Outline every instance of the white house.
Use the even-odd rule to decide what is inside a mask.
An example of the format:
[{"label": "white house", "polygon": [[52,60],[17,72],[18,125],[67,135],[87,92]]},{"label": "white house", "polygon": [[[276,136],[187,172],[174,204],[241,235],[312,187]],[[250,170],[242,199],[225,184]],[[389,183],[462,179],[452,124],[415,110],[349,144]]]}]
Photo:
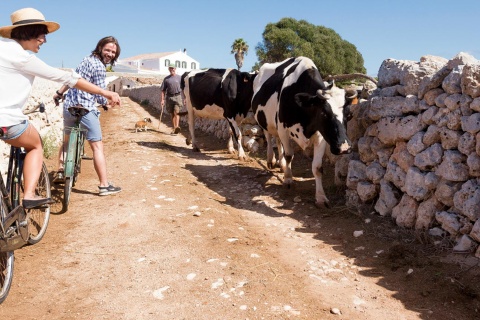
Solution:
[{"label": "white house", "polygon": [[118,60],[117,64],[120,65],[136,68],[139,73],[151,73],[163,75],[168,75],[169,73],[168,68],[169,64],[175,64],[176,68],[177,68],[176,73],[182,75],[184,72],[196,69],[200,69],[200,63],[194,59],[187,55],[186,48],[182,51],[157,53],[143,54],[123,59]]}]

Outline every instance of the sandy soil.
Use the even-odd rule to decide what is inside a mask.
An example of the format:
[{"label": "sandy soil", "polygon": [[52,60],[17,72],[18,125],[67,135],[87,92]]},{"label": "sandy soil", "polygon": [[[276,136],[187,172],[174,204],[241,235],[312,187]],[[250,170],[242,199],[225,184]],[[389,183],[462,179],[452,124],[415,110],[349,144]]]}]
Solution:
[{"label": "sandy soil", "polygon": [[[326,168],[325,188],[333,205],[332,209],[320,210],[314,207],[314,184],[308,159],[298,154],[294,160],[295,189],[287,190],[281,186],[282,173],[266,170],[264,156],[252,157],[244,163],[224,151],[225,143],[198,132],[198,139],[203,145],[202,153],[195,153],[185,143],[186,127],[180,135],[170,135],[170,122],[165,115],[158,130],[158,112],[144,108],[125,97],[123,106],[103,114],[105,143],[110,179],[123,188],[123,193],[99,198],[92,161],[85,160],[67,212],[55,205],[46,237],[40,243],[17,250],[15,254],[15,272],[10,295],[0,308],[2,318],[29,319],[388,319],[480,319],[478,260],[468,255],[449,254],[447,239],[436,245],[427,237],[394,227],[389,218],[381,218],[375,215],[362,216],[344,206],[343,190],[333,187],[331,180],[332,168]],[[146,116],[154,118],[151,131],[134,133],[134,123]],[[48,160],[49,170],[55,170],[54,160]]]}]

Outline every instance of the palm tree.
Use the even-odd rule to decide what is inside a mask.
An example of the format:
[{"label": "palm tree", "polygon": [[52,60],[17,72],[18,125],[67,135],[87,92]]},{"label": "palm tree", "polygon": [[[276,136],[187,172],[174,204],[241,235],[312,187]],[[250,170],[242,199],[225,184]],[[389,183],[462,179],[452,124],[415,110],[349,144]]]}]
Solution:
[{"label": "palm tree", "polygon": [[235,60],[239,71],[243,65],[244,57],[248,52],[249,47],[246,42],[241,38],[237,38],[234,42],[231,47],[232,48],[231,53],[233,54],[234,52],[235,56]]}]

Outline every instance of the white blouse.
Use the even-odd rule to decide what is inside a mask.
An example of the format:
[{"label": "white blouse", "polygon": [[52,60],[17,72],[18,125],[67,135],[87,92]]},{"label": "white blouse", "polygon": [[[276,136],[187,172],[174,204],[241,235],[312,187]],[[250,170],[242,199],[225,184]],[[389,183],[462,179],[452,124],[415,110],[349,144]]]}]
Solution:
[{"label": "white blouse", "polygon": [[22,110],[29,96],[33,82],[36,76],[61,83],[70,87],[74,87],[80,77],[77,73],[64,71],[47,65],[33,54],[28,51],[24,50],[20,44],[14,40],[6,38],[0,38],[0,127],[6,127],[18,124],[29,118],[23,114]]}]

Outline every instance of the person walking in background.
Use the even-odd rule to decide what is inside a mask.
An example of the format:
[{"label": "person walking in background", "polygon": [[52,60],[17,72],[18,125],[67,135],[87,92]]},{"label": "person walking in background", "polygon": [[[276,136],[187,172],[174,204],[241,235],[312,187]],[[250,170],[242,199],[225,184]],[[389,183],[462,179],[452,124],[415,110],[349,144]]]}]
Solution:
[{"label": "person walking in background", "polygon": [[42,168],[43,158],[43,152],[42,141],[36,128],[28,122],[28,117],[23,114],[22,110],[27,102],[35,77],[40,77],[61,83],[67,88],[72,87],[101,96],[109,100],[112,105],[120,104],[120,98],[117,93],[111,92],[90,83],[80,77],[77,73],[64,71],[47,65],[32,53],[38,53],[42,45],[47,42],[46,35],[59,29],[60,25],[56,22],[46,21],[44,15],[38,10],[31,8],[24,8],[11,13],[11,19],[12,25],[0,27],[0,88],[0,139],[15,147],[23,147],[26,152],[23,171],[24,183],[24,196],[21,204],[27,209],[43,206],[55,202],[48,198],[43,198],[34,194]]},{"label": "person walking in background", "polygon": [[181,76],[176,74],[176,68],[174,64],[169,64],[169,70],[170,74],[163,81],[161,87],[161,107],[164,108],[165,104],[167,110],[171,115],[172,119],[172,123],[173,129],[172,134],[178,134],[180,131],[180,109],[185,103],[185,99],[182,92],[180,85],[181,80]]},{"label": "person walking in background", "polygon": [[[75,89],[70,89],[66,86],[62,86],[53,97],[57,104],[68,89],[64,99],[64,127],[73,127],[76,119],[68,112],[68,108],[79,105],[89,110],[88,114],[82,117],[81,122],[81,126],[87,130],[86,139],[88,141],[93,152],[93,157],[94,167],[99,179],[99,195],[103,196],[117,193],[121,191],[121,188],[110,183],[107,178],[107,168],[102,137],[101,127],[99,118],[101,114],[97,108],[96,103],[109,107],[108,102],[102,96]],[[120,54],[120,46],[116,38],[112,36],[108,36],[99,40],[95,48],[89,56],[85,57],[76,69],[79,74],[90,82],[102,88],[106,88],[106,68],[107,64],[114,65]],[[59,166],[53,183],[60,183],[64,182],[64,174],[63,151],[66,145],[59,150]],[[64,144],[68,143],[68,138],[64,138]]]}]

